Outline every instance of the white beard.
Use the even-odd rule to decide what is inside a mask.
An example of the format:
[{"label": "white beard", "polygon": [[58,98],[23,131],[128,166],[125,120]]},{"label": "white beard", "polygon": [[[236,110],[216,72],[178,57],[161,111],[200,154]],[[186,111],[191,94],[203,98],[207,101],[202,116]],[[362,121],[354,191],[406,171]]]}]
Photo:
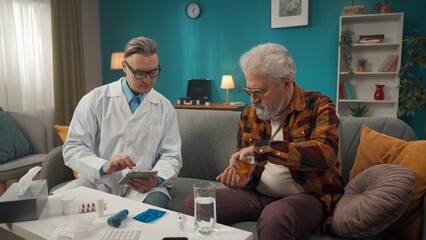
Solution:
[{"label": "white beard", "polygon": [[268,106],[262,103],[253,104],[254,108],[255,106],[256,114],[257,116],[264,121],[273,119],[275,117],[279,116],[283,109],[283,107],[285,99],[283,98],[278,102],[274,102],[272,105]]}]

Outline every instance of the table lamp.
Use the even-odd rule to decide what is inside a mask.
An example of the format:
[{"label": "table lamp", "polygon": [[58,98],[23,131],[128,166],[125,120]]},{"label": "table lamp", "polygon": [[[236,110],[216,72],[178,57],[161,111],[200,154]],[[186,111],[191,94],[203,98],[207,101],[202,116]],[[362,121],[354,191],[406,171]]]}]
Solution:
[{"label": "table lamp", "polygon": [[229,89],[231,89],[235,88],[235,87],[232,75],[224,75],[222,76],[221,85],[221,89],[226,89],[226,104],[229,104]]},{"label": "table lamp", "polygon": [[124,52],[113,52],[111,56],[111,61],[110,66],[111,70],[117,70],[122,69],[122,62],[124,58]]}]

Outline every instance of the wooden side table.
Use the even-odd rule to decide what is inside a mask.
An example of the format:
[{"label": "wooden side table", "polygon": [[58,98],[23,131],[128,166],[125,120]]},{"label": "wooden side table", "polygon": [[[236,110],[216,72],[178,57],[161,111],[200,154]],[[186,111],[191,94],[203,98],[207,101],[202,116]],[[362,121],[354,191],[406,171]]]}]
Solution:
[{"label": "wooden side table", "polygon": [[175,109],[184,109],[203,110],[215,110],[234,111],[241,111],[247,105],[232,105],[224,103],[210,103],[209,106],[204,105],[206,104],[197,105],[193,105],[177,104],[174,105]]}]

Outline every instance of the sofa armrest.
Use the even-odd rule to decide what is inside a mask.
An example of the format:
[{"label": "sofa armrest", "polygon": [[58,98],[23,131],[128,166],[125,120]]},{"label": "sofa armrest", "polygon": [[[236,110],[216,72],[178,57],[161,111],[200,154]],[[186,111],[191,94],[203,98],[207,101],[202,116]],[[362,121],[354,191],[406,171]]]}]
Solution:
[{"label": "sofa armrest", "polygon": [[49,193],[52,188],[61,183],[74,179],[74,176],[72,170],[64,164],[62,153],[62,146],[58,146],[50,151],[47,155],[45,160],[42,165],[41,174],[41,178],[47,180],[48,189]]}]

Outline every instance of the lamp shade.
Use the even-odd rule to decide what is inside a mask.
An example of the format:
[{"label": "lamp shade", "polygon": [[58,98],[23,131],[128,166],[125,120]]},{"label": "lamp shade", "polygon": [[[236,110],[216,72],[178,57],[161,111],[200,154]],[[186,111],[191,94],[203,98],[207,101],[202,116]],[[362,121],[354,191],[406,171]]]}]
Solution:
[{"label": "lamp shade", "polygon": [[110,66],[111,70],[117,70],[122,69],[122,62],[124,58],[124,52],[113,52],[111,56],[111,62]]},{"label": "lamp shade", "polygon": [[222,76],[221,85],[221,89],[231,89],[235,88],[235,87],[232,75],[224,75]]}]

